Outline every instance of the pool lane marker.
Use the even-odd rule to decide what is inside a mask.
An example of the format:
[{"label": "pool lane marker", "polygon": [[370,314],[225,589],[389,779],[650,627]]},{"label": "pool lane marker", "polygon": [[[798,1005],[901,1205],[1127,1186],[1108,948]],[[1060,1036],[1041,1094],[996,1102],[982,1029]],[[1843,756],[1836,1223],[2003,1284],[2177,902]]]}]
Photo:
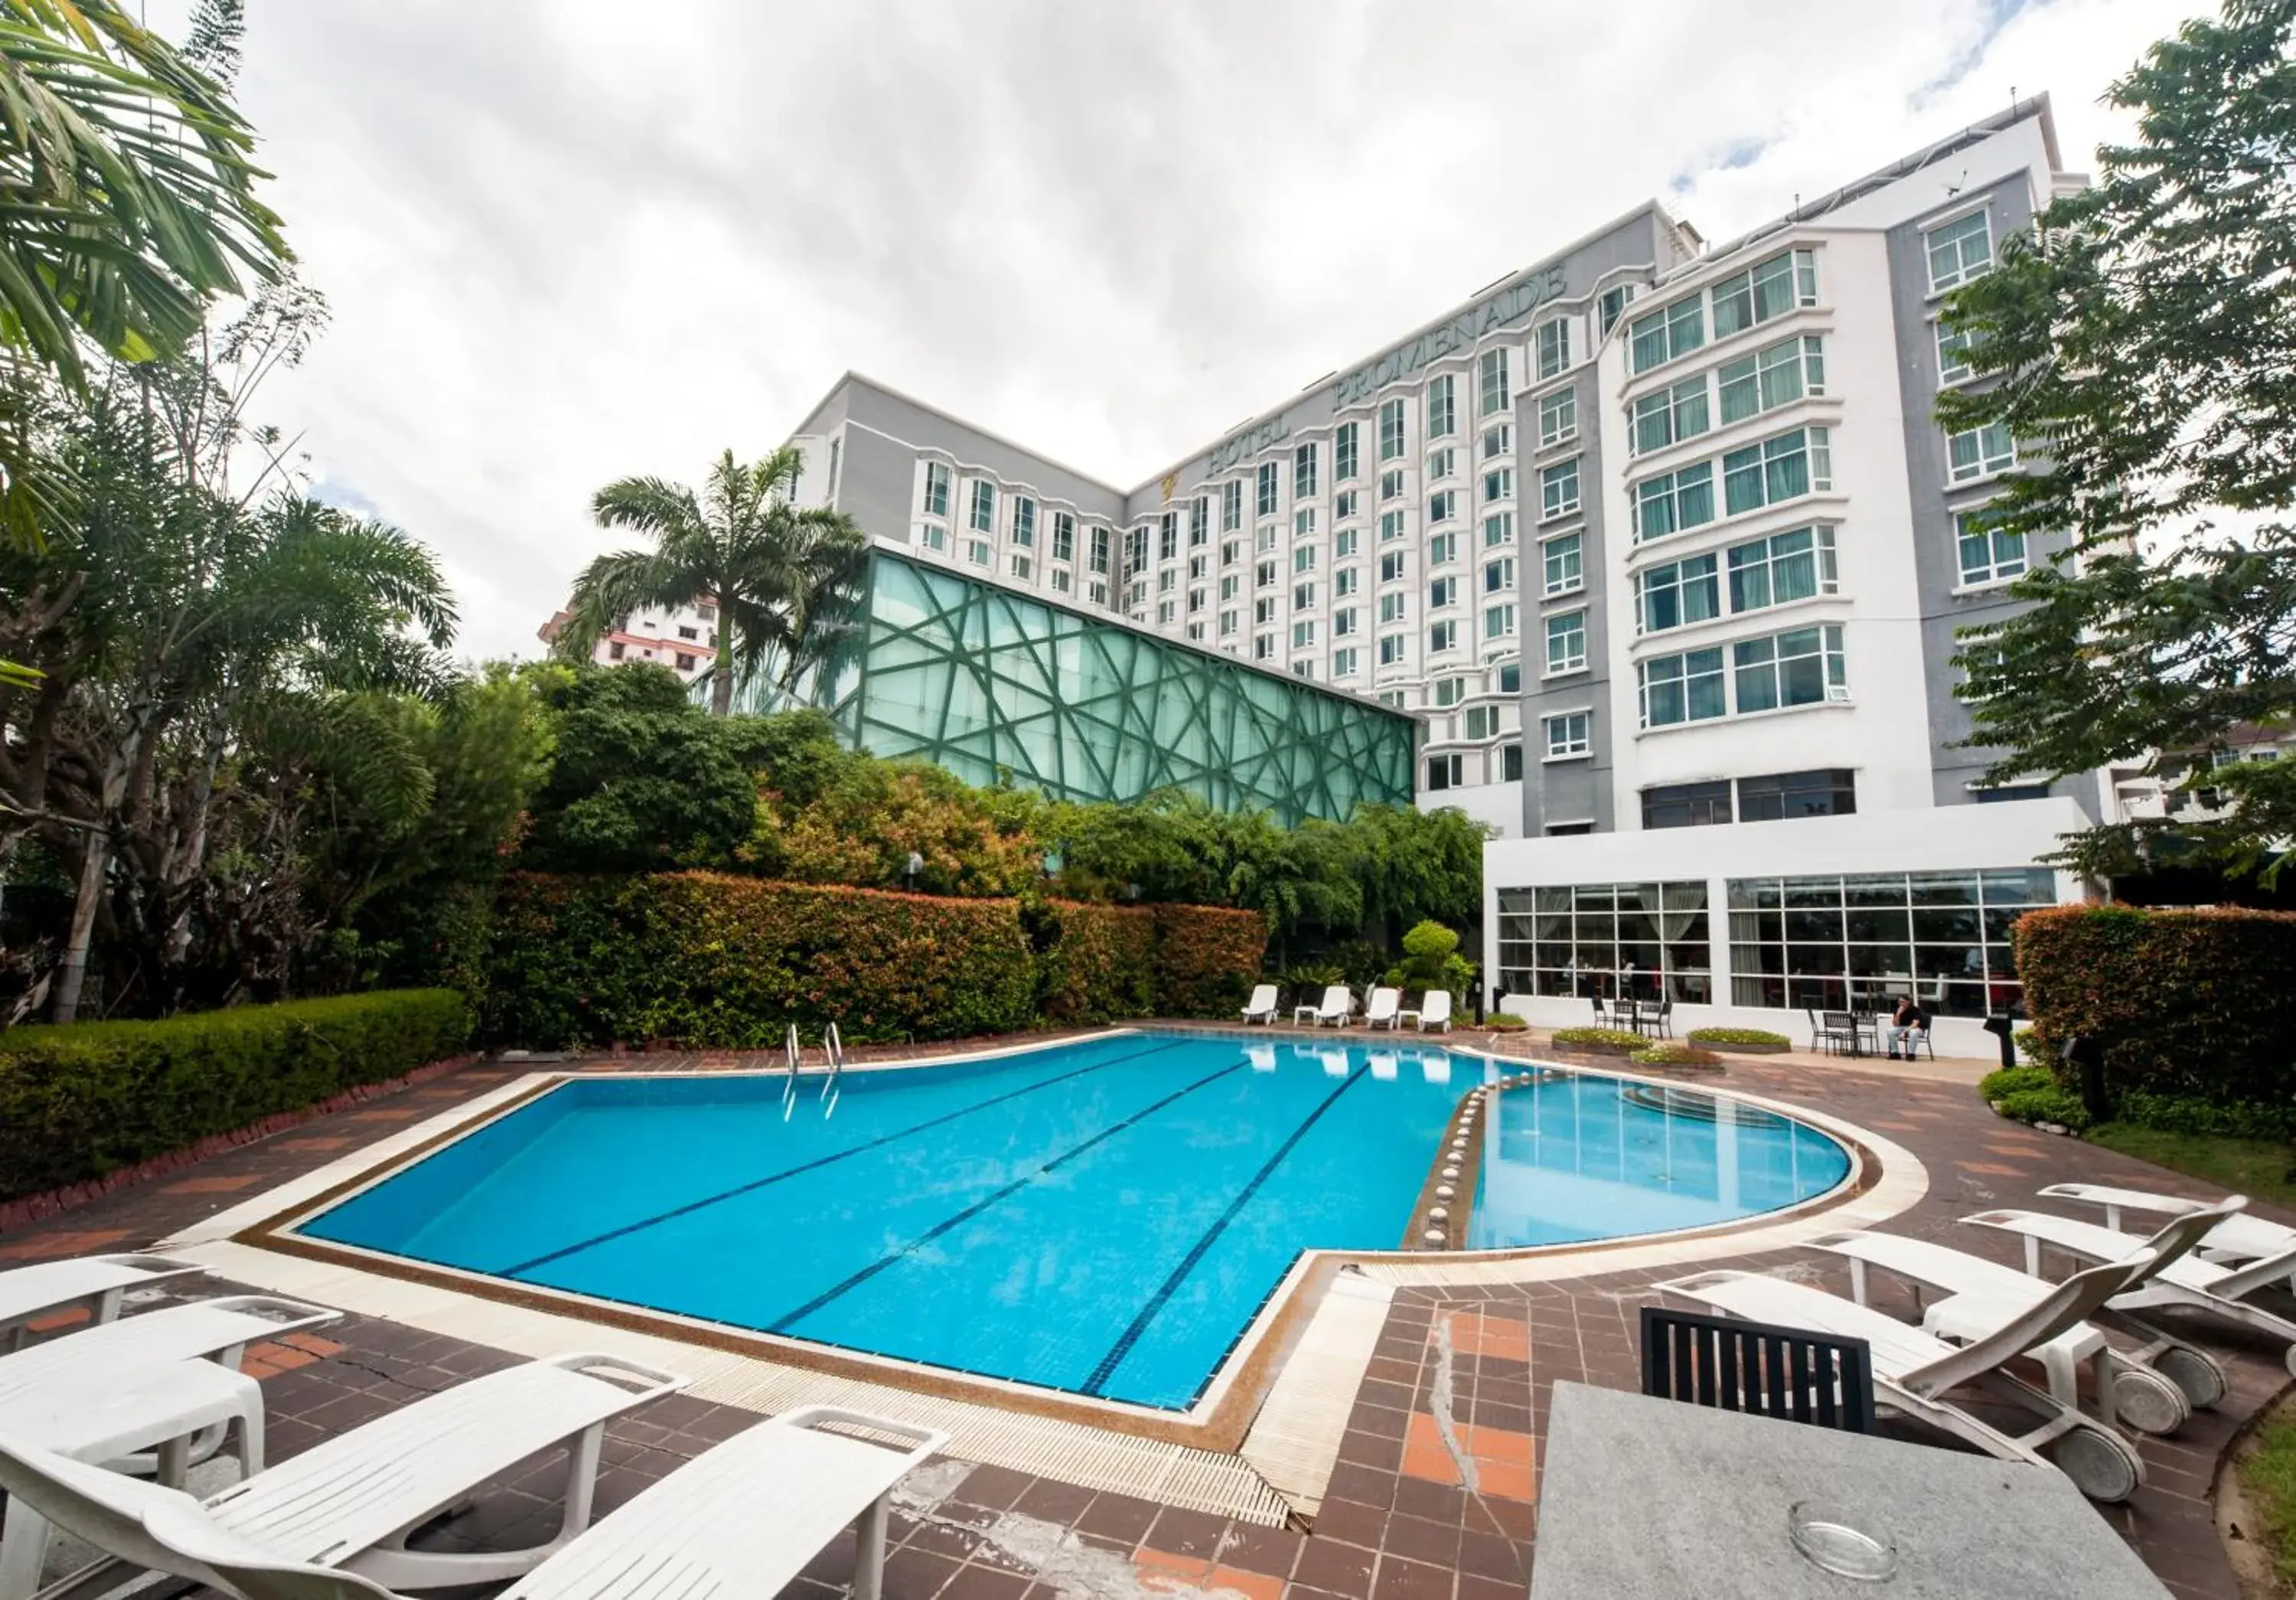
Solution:
[{"label": "pool lane marker", "polygon": [[1325,1096],[1294,1129],[1241,1190],[1139,1311],[1129,1326],[1103,1358],[1078,1392],[1099,1397],[1119,1365],[1226,1230],[1305,1136],[1345,1093],[1369,1074],[1367,1071],[1352,1072]]},{"label": "pool lane marker", "polygon": [[919,1236],[863,1268],[767,1326],[766,1333],[785,1334],[794,1324],[817,1311],[926,1245],[1108,1140],[1177,1102],[1247,1067],[1249,1060],[1240,1060],[1193,1081],[1106,1128],[1033,1170],[947,1218]]},{"label": "pool lane marker", "polygon": [[794,1177],[869,1152],[943,1124],[1091,1072],[1177,1047],[1193,1040],[1173,1039],[1149,1048],[1079,1067],[870,1140],[627,1224],[496,1271],[491,1276],[515,1277],[551,1263]]}]

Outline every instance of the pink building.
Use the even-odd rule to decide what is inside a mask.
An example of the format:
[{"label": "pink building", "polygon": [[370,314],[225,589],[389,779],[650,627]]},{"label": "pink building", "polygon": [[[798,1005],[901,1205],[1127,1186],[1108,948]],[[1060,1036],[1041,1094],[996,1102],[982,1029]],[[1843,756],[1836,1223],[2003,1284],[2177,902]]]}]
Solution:
[{"label": "pink building", "polygon": [[[631,612],[617,619],[617,626],[600,636],[591,652],[592,660],[603,666],[649,661],[670,669],[688,682],[709,671],[716,652],[712,644],[718,618],[715,602],[705,601],[691,605]],[[538,636],[546,644],[554,644],[571,615],[562,608],[538,629]]]}]

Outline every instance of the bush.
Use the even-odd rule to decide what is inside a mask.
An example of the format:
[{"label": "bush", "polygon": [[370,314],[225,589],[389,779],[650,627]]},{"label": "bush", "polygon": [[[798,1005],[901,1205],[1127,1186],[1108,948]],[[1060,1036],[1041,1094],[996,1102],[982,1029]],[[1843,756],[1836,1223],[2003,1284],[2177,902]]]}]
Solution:
[{"label": "bush", "polygon": [[191,1014],[159,1022],[108,1022],[16,1028],[0,1035],[0,1198],[36,1193],[95,1177],[283,1112],[304,1109],[357,1086],[385,1081],[461,1051],[472,1028],[469,1004],[455,990],[398,990]]},{"label": "bush", "polygon": [[2133,1091],[2121,1096],[2113,1106],[2115,1120],[2174,1133],[2214,1137],[2296,1143],[2296,1110],[2288,1107],[2242,1103],[2218,1103],[2193,1097],[2158,1095]]},{"label": "bush", "polygon": [[1997,1070],[1982,1078],[1977,1087],[1980,1097],[1989,1103],[2000,1100],[2008,1095],[2056,1087],[2054,1079],[2046,1068],[2028,1065]]},{"label": "bush", "polygon": [[1456,1005],[1464,1005],[1475,983],[1475,967],[1456,953],[1460,936],[1435,920],[1421,921],[1405,933],[1401,942],[1406,960],[1386,972],[1384,981],[1390,985],[1423,993],[1438,989],[1449,990]]},{"label": "bush", "polygon": [[2089,1127],[2091,1120],[2078,1094],[2051,1083],[2047,1087],[2016,1089],[2000,1096],[1997,1103],[2003,1115],[2023,1122],[2047,1122],[2059,1124],[2077,1131]]},{"label": "bush", "polygon": [[1578,1049],[1595,1054],[1626,1055],[1644,1047],[1650,1042],[1640,1034],[1627,1030],[1589,1026],[1558,1029],[1551,1037],[1557,1046]]},{"label": "bush", "polygon": [[1488,1015],[1482,1026],[1489,1030],[1496,1032],[1518,1032],[1526,1030],[1529,1025],[1525,1019],[1510,1013],[1495,1013]]},{"label": "bush", "polygon": [[1676,1041],[1663,1041],[1647,1045],[1628,1055],[1629,1062],[1640,1065],[1667,1067],[1709,1067],[1720,1065],[1722,1058],[1714,1053],[1689,1043]]},{"label": "bush", "polygon": [[1691,1030],[1686,1037],[1692,1044],[1711,1047],[1764,1051],[1790,1049],[1792,1042],[1784,1035],[1756,1029],[1727,1027],[1711,1027]]},{"label": "bush", "polygon": [[2291,1041],[2296,1034],[2296,914],[2238,910],[2151,911],[2122,907],[2083,907],[2035,911],[2020,919],[2012,932],[2017,968],[2033,1023],[2035,1054],[2054,1062],[2073,1037],[2098,1041],[2103,1049],[2106,1089],[2116,1099],[2129,1093],[2274,1107],[2296,1107],[2296,1076],[2291,1073]]},{"label": "bush", "polygon": [[1166,903],[1152,907],[1155,935],[1154,1008],[1168,1016],[1206,1017],[1230,1015],[1241,1008],[1264,958],[1269,931],[1267,919],[1255,911]]},{"label": "bush", "polygon": [[1155,1011],[1157,927],[1151,909],[1053,902],[1022,914],[1024,922],[1034,922],[1030,941],[1039,952],[1038,1009],[1045,1021],[1067,1027],[1148,1016]]}]

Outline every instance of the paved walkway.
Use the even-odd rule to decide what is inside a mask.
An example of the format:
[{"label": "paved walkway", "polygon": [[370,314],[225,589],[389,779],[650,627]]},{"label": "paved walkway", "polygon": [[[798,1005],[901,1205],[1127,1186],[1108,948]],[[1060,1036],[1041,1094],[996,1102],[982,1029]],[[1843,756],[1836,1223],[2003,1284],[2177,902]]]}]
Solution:
[{"label": "paved walkway", "polygon": [[[1636,1318],[1652,1280],[1688,1268],[1531,1284],[1399,1292],[1356,1402],[1325,1502],[1311,1533],[1270,1530],[995,1467],[939,1462],[913,1477],[894,1524],[886,1600],[1122,1600],[1149,1593],[1221,1592],[1256,1600],[1520,1600],[1535,1553],[1535,1509],[1545,1411],[1558,1380],[1634,1387]],[[2077,1177],[2202,1191],[2185,1180],[2112,1153],[1996,1120],[1968,1087],[1986,1063],[1846,1062],[1799,1056],[1733,1059],[1719,1082],[1866,1125],[1912,1150],[1930,1169],[1931,1192],[1890,1227],[1985,1251],[1997,1235],[1953,1226],[1967,1211],[2028,1199],[2038,1186]],[[0,1262],[144,1245],[353,1147],[501,1085],[525,1064],[480,1063],[0,1236]],[[498,1351],[372,1318],[348,1317],[324,1331],[251,1350],[249,1368],[264,1381],[275,1458],[512,1358]],[[2235,1600],[2239,1591],[2214,1531],[2208,1497],[2216,1460],[2239,1427],[2287,1382],[2276,1350],[2211,1326],[2204,1337],[2229,1355],[2235,1389],[2222,1409],[2196,1416],[2176,1440],[2144,1440],[2149,1483],[2133,1501],[2103,1514],[2182,1600]],[[674,1396],[612,1427],[598,1500],[602,1514],[755,1416],[746,1411]],[[554,1522],[554,1465],[510,1474],[422,1541],[451,1546],[545,1537]],[[849,1578],[849,1541],[839,1540],[791,1590],[791,1600],[832,1600]],[[1838,1272],[1810,1251],[1735,1258],[1759,1268],[1802,1271],[1840,1286]],[[667,1070],[741,1059],[688,1055],[623,1057],[598,1065]],[[1456,1042],[1527,1057],[1539,1047],[1534,1038],[1464,1033]]]}]

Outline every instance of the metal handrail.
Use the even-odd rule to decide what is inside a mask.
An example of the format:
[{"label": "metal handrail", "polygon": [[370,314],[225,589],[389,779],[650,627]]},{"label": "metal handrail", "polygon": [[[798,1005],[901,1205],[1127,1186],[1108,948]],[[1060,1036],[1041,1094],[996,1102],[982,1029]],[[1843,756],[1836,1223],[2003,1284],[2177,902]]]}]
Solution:
[{"label": "metal handrail", "polygon": [[784,1048],[787,1065],[783,1099],[785,1112],[794,1097],[801,1061],[801,1046],[797,1028],[793,1022],[787,1025],[785,1035]]},{"label": "metal handrail", "polygon": [[831,1098],[844,1064],[844,1055],[840,1035],[836,1023],[832,1022],[825,1026],[823,1037],[823,1045],[828,1062],[828,1071],[820,1096],[825,1100]]}]

